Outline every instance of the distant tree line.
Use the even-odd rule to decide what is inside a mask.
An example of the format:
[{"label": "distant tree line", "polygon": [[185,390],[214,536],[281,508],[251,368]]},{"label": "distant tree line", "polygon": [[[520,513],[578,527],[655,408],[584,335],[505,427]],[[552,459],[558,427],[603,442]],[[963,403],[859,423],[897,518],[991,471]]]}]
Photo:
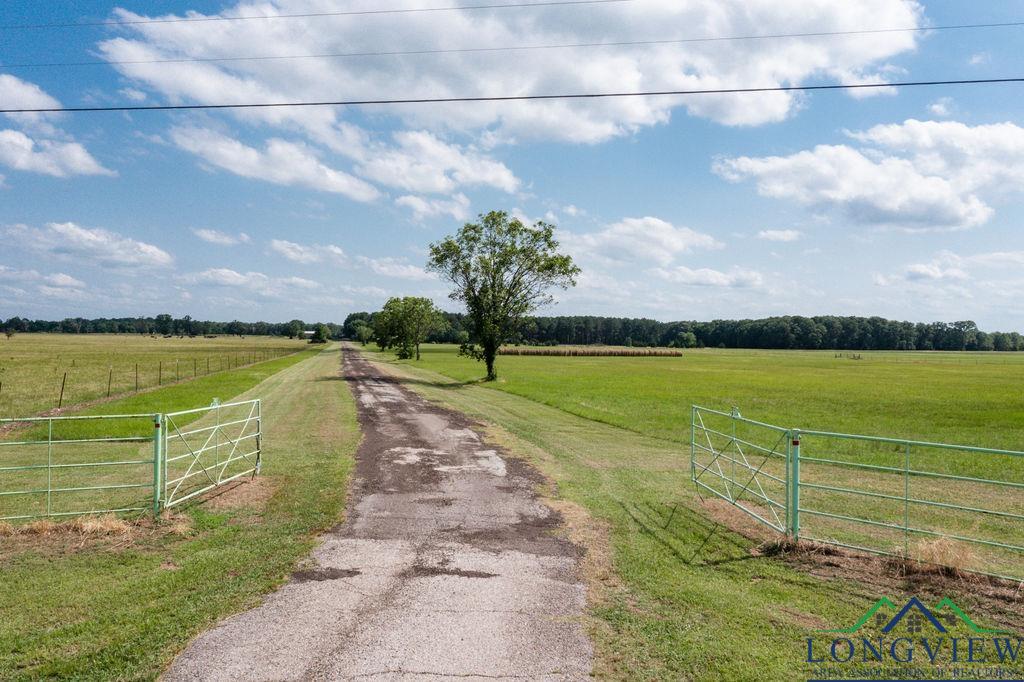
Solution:
[{"label": "distant tree line", "polygon": [[68,318],[58,321],[34,320],[15,316],[0,324],[0,330],[15,333],[37,332],[82,334],[105,333],[188,336],[223,335],[248,336],[252,335],[296,338],[307,330],[317,331],[323,325],[334,339],[341,336],[342,326],[331,323],[308,323],[298,319],[280,323],[231,321],[223,322],[193,319],[189,316],[175,318],[167,313],[151,317],[99,318],[95,319],[77,318]]},{"label": "distant tree line", "polygon": [[[1024,351],[1024,336],[1017,332],[982,332],[973,321],[918,323],[888,320],[880,317],[826,316],[785,316],[760,319],[664,322],[648,319],[587,316],[525,317],[507,342],[527,345],[596,344],[647,347],[705,347],[766,349]],[[464,315],[456,313],[443,313],[447,324],[427,336],[428,342],[465,343],[471,339]],[[367,340],[377,313],[360,312],[348,315],[343,325],[344,338]]]}]

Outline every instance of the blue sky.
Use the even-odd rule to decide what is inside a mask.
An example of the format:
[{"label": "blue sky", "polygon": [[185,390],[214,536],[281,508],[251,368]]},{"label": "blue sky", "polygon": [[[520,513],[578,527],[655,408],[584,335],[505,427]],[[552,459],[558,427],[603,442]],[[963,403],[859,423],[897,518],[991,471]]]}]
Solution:
[{"label": "blue sky", "polygon": [[[166,312],[203,318],[340,320],[350,311],[378,308],[389,295],[425,294],[447,309],[446,286],[422,271],[427,245],[483,211],[499,208],[556,224],[564,247],[584,268],[580,283],[544,312],[702,319],[792,314],[858,314],[917,320],[975,319],[985,329],[1024,330],[1024,242],[1020,230],[1024,184],[1024,86],[1015,84],[904,89],[897,92],[734,95],[571,102],[423,105],[237,112],[146,112],[0,117],[0,317],[120,316]],[[1018,2],[964,3],[631,0],[603,5],[238,21],[171,22],[55,29],[3,29],[1,64],[100,61],[101,65],[29,68],[0,65],[0,102],[5,106],[152,104],[702,88],[1024,76],[1023,27],[663,45],[406,56],[150,63],[154,60],[626,41],[927,26],[1021,20]],[[368,0],[292,0],[110,3],[97,0],[73,4],[12,1],[0,8],[3,26],[90,21],[307,13],[385,7]],[[392,0],[388,8],[438,7],[436,0]]]}]

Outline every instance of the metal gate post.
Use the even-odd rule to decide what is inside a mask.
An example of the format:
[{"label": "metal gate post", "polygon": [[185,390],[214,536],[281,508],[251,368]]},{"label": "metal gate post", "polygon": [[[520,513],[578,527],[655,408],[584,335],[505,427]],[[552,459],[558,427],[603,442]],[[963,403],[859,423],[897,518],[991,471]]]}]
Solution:
[{"label": "metal gate post", "polygon": [[256,441],[256,461],[254,471],[254,476],[258,475],[261,471],[262,459],[262,406],[261,399],[256,399],[256,426],[257,430]]},{"label": "metal gate post", "polygon": [[153,459],[153,510],[154,516],[158,516],[160,512],[161,500],[161,463],[163,451],[163,416],[157,413],[154,418]]},{"label": "metal gate post", "polygon": [[696,482],[695,448],[696,417],[697,411],[696,405],[691,405],[691,450],[690,454],[691,474],[691,480]]},{"label": "metal gate post", "polygon": [[799,540],[800,523],[799,525],[800,483],[800,430],[791,430],[790,467],[790,497],[788,501],[789,511],[789,533],[794,541]]}]

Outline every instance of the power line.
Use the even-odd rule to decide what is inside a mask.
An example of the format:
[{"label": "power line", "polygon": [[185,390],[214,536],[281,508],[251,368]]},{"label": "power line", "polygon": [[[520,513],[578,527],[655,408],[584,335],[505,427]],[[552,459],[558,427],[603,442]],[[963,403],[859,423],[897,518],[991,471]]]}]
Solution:
[{"label": "power line", "polygon": [[165,19],[114,20],[101,21],[0,26],[0,30],[46,29],[136,25],[143,24],[162,24],[236,21],[351,16],[384,15],[515,8],[606,4],[631,2],[635,0],[545,0],[540,2],[527,2],[417,8],[341,11],[267,15],[178,17]]},{"label": "power line", "polygon": [[39,63],[24,63],[1,65],[5,69],[23,68],[65,67],[189,63],[219,63],[245,61],[262,61],[395,56],[527,51],[578,48],[647,46],[710,42],[741,41],[794,38],[864,35],[900,32],[917,32],[990,28],[1023,27],[1022,22],[947,25],[941,26],[873,29],[776,34],[705,37],[653,40],[552,44],[534,45],[390,51],[375,51],[294,55],[266,55],[223,57],[189,57],[139,60],[100,60],[73,62]]},{"label": "power line", "polygon": [[665,96],[688,96],[692,95],[845,90],[926,86],[1024,83],[1024,77],[1007,78],[910,81],[882,83],[839,84],[680,90],[594,93],[462,97],[319,101],[213,104],[144,105],[93,106],[37,108],[0,108],[0,114],[31,113],[69,113],[237,109],[300,107],[388,105],[438,103],[456,103],[589,99]]}]

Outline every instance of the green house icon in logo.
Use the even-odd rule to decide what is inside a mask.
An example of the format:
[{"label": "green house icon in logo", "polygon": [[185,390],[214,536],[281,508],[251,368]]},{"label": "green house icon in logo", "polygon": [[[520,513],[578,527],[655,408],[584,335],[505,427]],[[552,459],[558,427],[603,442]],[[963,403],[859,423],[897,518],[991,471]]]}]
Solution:
[{"label": "green house icon in logo", "polygon": [[882,629],[883,633],[888,634],[902,621],[906,620],[905,625],[910,632],[915,634],[922,631],[922,619],[933,626],[938,632],[945,634],[947,630],[924,604],[915,596],[910,599],[903,607]]},{"label": "green house icon in logo", "polygon": [[[981,628],[948,597],[941,600],[933,608],[929,608],[916,596],[909,599],[905,605],[897,610],[896,604],[886,597],[882,597],[869,608],[856,623],[847,628],[820,630],[820,632],[853,634],[873,620],[883,633],[888,634],[901,623],[912,634],[922,633],[927,625],[939,633],[945,634],[960,621],[973,632],[983,634],[998,634],[1008,632],[1004,630]],[[895,615],[888,617],[895,610]]]}]

